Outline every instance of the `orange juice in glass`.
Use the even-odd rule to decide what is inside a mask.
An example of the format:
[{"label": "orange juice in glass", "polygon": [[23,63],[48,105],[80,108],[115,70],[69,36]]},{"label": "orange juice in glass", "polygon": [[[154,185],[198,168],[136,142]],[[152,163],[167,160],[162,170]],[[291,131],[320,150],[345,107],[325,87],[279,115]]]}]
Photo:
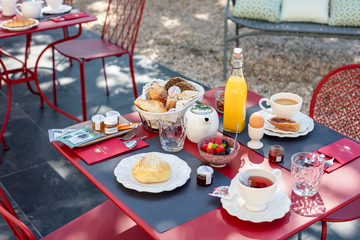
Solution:
[{"label": "orange juice in glass", "polygon": [[239,48],[235,48],[234,51],[231,62],[232,70],[230,76],[225,87],[224,102],[223,130],[230,132],[236,132],[239,124],[239,132],[241,132],[245,129],[246,113],[247,89],[247,85],[243,75],[242,66],[243,68],[242,54],[242,50]]}]

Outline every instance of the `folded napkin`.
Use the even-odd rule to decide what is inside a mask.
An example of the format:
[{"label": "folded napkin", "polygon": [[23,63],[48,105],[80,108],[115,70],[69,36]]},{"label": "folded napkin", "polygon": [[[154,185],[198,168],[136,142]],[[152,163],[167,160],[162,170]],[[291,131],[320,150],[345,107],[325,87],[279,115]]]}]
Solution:
[{"label": "folded napkin", "polygon": [[316,152],[320,154],[324,154],[326,156],[325,160],[326,160],[330,159],[335,157],[333,166],[326,169],[325,171],[329,173],[339,168],[349,162],[359,157],[360,157],[360,144],[347,138],[343,138],[331,144],[321,148],[316,151]]},{"label": "folded napkin", "polygon": [[141,140],[137,142],[137,145],[131,149],[126,146],[122,141],[117,138],[114,138],[101,142],[85,147],[73,150],[76,154],[85,161],[88,165],[92,165],[97,163],[108,159],[113,156],[126,153],[142,148],[149,146],[147,143]]},{"label": "folded napkin", "polygon": [[89,15],[83,12],[77,12],[79,13],[74,13],[63,15],[60,17],[51,17],[50,19],[54,21],[55,22],[60,22],[68,20],[76,19],[77,18],[88,17]]}]

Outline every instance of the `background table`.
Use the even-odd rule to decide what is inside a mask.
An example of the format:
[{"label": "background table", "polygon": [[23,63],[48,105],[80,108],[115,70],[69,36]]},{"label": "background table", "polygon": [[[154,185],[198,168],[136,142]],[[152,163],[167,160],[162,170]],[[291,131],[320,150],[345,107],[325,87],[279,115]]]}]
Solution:
[{"label": "background table", "polygon": [[[201,216],[160,234],[118,198],[101,181],[92,175],[80,164],[82,161],[70,148],[59,142],[54,141],[53,145],[76,167],[108,197],[150,235],[154,238],[161,239],[250,239],[284,239],[294,234],[311,225],[325,216],[335,211],[343,206],[360,197],[360,189],[356,181],[360,176],[360,163],[359,159],[353,161],[330,174],[324,174],[318,193],[313,198],[303,198],[298,196],[292,192],[291,180],[289,171],[276,164],[269,163],[267,159],[255,152],[242,145],[236,159],[222,168],[215,169],[230,178],[234,177],[240,169],[252,167],[259,167],[267,169],[279,168],[282,172],[282,177],[278,186],[288,195],[291,200],[290,210],[283,218],[264,223],[255,223],[244,221],[230,215],[221,207],[207,213]],[[186,139],[184,150],[201,160],[196,144],[195,144]],[[214,97],[216,89],[205,92],[203,103],[210,105],[215,106],[215,101]],[[247,107],[257,104],[261,96],[248,90],[248,98]],[[124,116],[130,121],[139,123],[140,119],[137,112],[136,112]],[[141,128],[138,136],[146,135],[150,138],[158,136]],[[298,143],[301,144],[301,136]],[[147,150],[151,151],[151,145]],[[92,166],[96,170],[96,164]]]}]

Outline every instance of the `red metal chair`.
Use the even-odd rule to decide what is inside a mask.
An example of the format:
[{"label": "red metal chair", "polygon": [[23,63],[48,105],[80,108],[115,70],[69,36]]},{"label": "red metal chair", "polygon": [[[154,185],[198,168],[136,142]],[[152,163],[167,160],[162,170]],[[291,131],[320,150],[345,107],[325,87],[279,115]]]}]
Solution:
[{"label": "red metal chair", "polygon": [[[80,76],[81,92],[83,119],[84,121],[87,119],[85,89],[85,80],[84,63],[91,60],[101,58],[103,65],[107,96],[109,93],[105,68],[105,57],[115,56],[119,57],[125,54],[129,55],[129,62],[132,79],[134,98],[138,97],[134,73],[133,62],[133,53],[139,28],[143,10],[145,4],[145,0],[109,0],[108,7],[102,31],[101,39],[96,39],[74,40],[68,41],[55,45],[55,49],[64,56],[79,62],[80,70]],[[53,86],[54,102],[56,106],[56,91],[54,49],[53,50]]]},{"label": "red metal chair", "polygon": [[[334,69],[323,78],[315,89],[311,102],[309,116],[315,120],[337,131],[358,141],[360,140],[360,64],[350,64]],[[360,199],[357,199],[339,210],[322,219],[322,234],[321,239],[325,240],[327,232],[327,222],[342,222],[354,220],[360,217]]]},{"label": "red metal chair", "polygon": [[[148,234],[132,221],[128,216],[109,200],[103,203],[60,228],[40,239],[45,240],[83,239],[91,240],[116,239],[127,239],[132,240],[143,239],[145,240],[152,239]],[[20,220],[0,186],[0,213],[4,218],[18,240],[36,240],[35,236],[29,228],[22,222]]]}]

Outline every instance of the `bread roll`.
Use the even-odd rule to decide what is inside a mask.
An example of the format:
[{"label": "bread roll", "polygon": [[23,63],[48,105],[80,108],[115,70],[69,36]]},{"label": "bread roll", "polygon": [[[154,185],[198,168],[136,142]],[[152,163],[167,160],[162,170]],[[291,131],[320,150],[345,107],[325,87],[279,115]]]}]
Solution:
[{"label": "bread roll", "polygon": [[165,106],[166,104],[168,94],[166,89],[157,83],[155,82],[153,82],[149,88],[148,91],[149,91],[150,99],[152,100],[156,100],[162,102]]},{"label": "bread roll", "polygon": [[136,99],[134,102],[135,105],[139,108],[145,111],[155,113],[162,113],[166,112],[166,108],[164,104],[162,102],[154,100],[148,100],[140,99]]},{"label": "bread roll", "polygon": [[277,128],[281,130],[297,132],[300,130],[300,124],[295,121],[291,119],[279,117],[274,117],[267,120],[267,121],[273,125]]},{"label": "bread roll", "polygon": [[186,101],[190,98],[188,94],[184,93],[181,93],[177,94],[169,94],[168,97],[166,104],[166,109],[169,110],[172,108],[176,108],[176,103],[179,101]]},{"label": "bread roll", "polygon": [[188,95],[190,99],[191,98],[196,97],[199,93],[196,91],[189,90],[185,90],[183,93]]},{"label": "bread roll", "polygon": [[168,163],[157,156],[153,154],[147,154],[135,160],[134,165],[132,169],[132,172],[135,178],[139,181],[143,183],[154,183],[163,182],[167,180],[171,177],[172,171],[171,167]]},{"label": "bread roll", "polygon": [[184,82],[186,83],[188,82],[184,79],[180,77],[174,77],[176,78],[172,78],[167,81],[165,85],[165,89],[168,91],[169,88],[180,82]]},{"label": "bread roll", "polygon": [[186,82],[180,82],[174,85],[175,86],[176,86],[180,88],[182,92],[187,90],[196,91],[196,90],[190,83]]}]

